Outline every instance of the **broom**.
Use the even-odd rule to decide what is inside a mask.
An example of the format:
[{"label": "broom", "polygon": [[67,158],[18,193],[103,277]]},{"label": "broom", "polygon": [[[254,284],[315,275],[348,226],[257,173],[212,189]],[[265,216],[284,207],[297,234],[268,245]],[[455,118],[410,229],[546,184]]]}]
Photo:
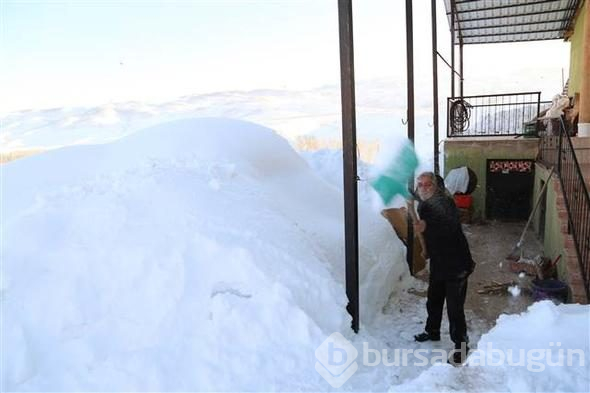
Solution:
[{"label": "broom", "polygon": [[547,180],[540,191],[538,195],[533,209],[530,214],[527,222],[521,235],[519,240],[513,249],[510,253],[505,259],[513,261],[518,261],[522,256],[522,246],[524,238],[529,226],[536,211],[539,205],[543,195],[551,179],[554,169],[553,167],[552,167],[548,176]]}]

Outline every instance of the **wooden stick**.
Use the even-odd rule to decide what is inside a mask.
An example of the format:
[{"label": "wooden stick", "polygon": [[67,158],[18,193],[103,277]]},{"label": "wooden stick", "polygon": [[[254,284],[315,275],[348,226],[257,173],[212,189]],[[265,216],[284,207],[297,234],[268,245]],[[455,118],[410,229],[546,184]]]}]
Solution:
[{"label": "wooden stick", "polygon": [[[414,200],[412,199],[408,199],[407,201],[407,205],[408,211],[414,223],[417,223],[419,220],[414,207]],[[424,259],[428,259],[428,252],[426,246],[425,240],[422,233],[417,233],[417,236],[421,246],[422,250],[422,256]]]},{"label": "wooden stick", "polygon": [[548,185],[551,180],[552,175],[555,169],[552,167],[545,183],[541,189],[538,195],[534,206],[530,214],[526,224],[520,237],[516,245],[512,251],[508,256],[507,259],[512,259],[516,258],[518,251],[522,251],[521,249],[524,239],[526,233],[530,225],[540,203],[542,199],[543,194]]}]

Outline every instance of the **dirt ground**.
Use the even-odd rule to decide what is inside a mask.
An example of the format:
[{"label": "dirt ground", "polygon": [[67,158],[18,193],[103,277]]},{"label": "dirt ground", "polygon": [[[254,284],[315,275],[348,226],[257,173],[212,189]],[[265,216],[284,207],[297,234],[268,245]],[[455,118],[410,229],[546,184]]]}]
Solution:
[{"label": "dirt ground", "polygon": [[[499,315],[503,313],[509,314],[523,312],[533,301],[531,296],[530,285],[533,277],[525,274],[514,273],[510,269],[510,261],[505,259],[515,247],[525,226],[525,222],[506,222],[490,221],[483,224],[464,225],[464,230],[469,243],[473,257],[477,264],[474,273],[470,276],[465,309],[470,311],[489,328],[493,326]],[[523,258],[531,259],[542,254],[542,245],[531,228],[528,229],[522,246]],[[513,283],[521,292],[516,296],[505,290],[494,293],[477,293],[495,282],[500,284]]]}]

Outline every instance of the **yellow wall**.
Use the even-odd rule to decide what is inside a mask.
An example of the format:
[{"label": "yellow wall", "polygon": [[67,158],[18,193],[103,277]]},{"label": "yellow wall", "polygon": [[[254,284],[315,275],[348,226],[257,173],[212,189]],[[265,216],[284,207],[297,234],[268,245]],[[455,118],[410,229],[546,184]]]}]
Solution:
[{"label": "yellow wall", "polygon": [[[540,234],[544,247],[544,256],[549,258],[554,261],[558,255],[562,255],[563,259],[557,266],[558,277],[567,282],[567,268],[566,257],[564,249],[565,240],[561,228],[561,219],[558,214],[557,205],[558,193],[555,191],[554,184],[549,183],[546,190],[545,223],[544,233]],[[548,181],[549,171],[542,165],[536,164],[535,169],[535,180],[533,200],[536,200],[541,190],[541,184]],[[534,223],[535,231],[539,235],[540,225],[540,209],[536,212]],[[559,181],[558,175],[553,175],[550,182]]]},{"label": "yellow wall", "polygon": [[589,0],[585,0],[582,7],[578,12],[578,16],[574,28],[574,32],[570,39],[571,44],[570,61],[570,69],[568,93],[569,96],[574,96],[574,94],[580,92],[580,88],[583,66],[582,64],[583,60],[583,38],[586,9]]}]

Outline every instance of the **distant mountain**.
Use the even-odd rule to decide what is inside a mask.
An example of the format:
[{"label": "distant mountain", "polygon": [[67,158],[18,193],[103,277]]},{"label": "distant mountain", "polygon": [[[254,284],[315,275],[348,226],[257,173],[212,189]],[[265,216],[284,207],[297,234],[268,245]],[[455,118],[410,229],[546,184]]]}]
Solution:
[{"label": "distant mountain", "polygon": [[[158,123],[184,118],[199,117],[226,117],[252,121],[272,128],[293,142],[299,136],[311,134],[317,138],[338,138],[340,134],[341,109],[339,86],[323,86],[316,89],[299,91],[277,90],[230,91],[206,94],[183,96],[171,101],[160,103],[131,102],[109,103],[94,107],[56,108],[37,110],[26,110],[0,115],[3,133],[1,151],[6,152],[25,149],[49,149],[67,145],[105,143]],[[373,139],[396,125],[402,129],[401,118],[405,110],[405,97],[397,94],[400,89],[400,84],[385,79],[357,83],[357,109],[359,138]]]}]

